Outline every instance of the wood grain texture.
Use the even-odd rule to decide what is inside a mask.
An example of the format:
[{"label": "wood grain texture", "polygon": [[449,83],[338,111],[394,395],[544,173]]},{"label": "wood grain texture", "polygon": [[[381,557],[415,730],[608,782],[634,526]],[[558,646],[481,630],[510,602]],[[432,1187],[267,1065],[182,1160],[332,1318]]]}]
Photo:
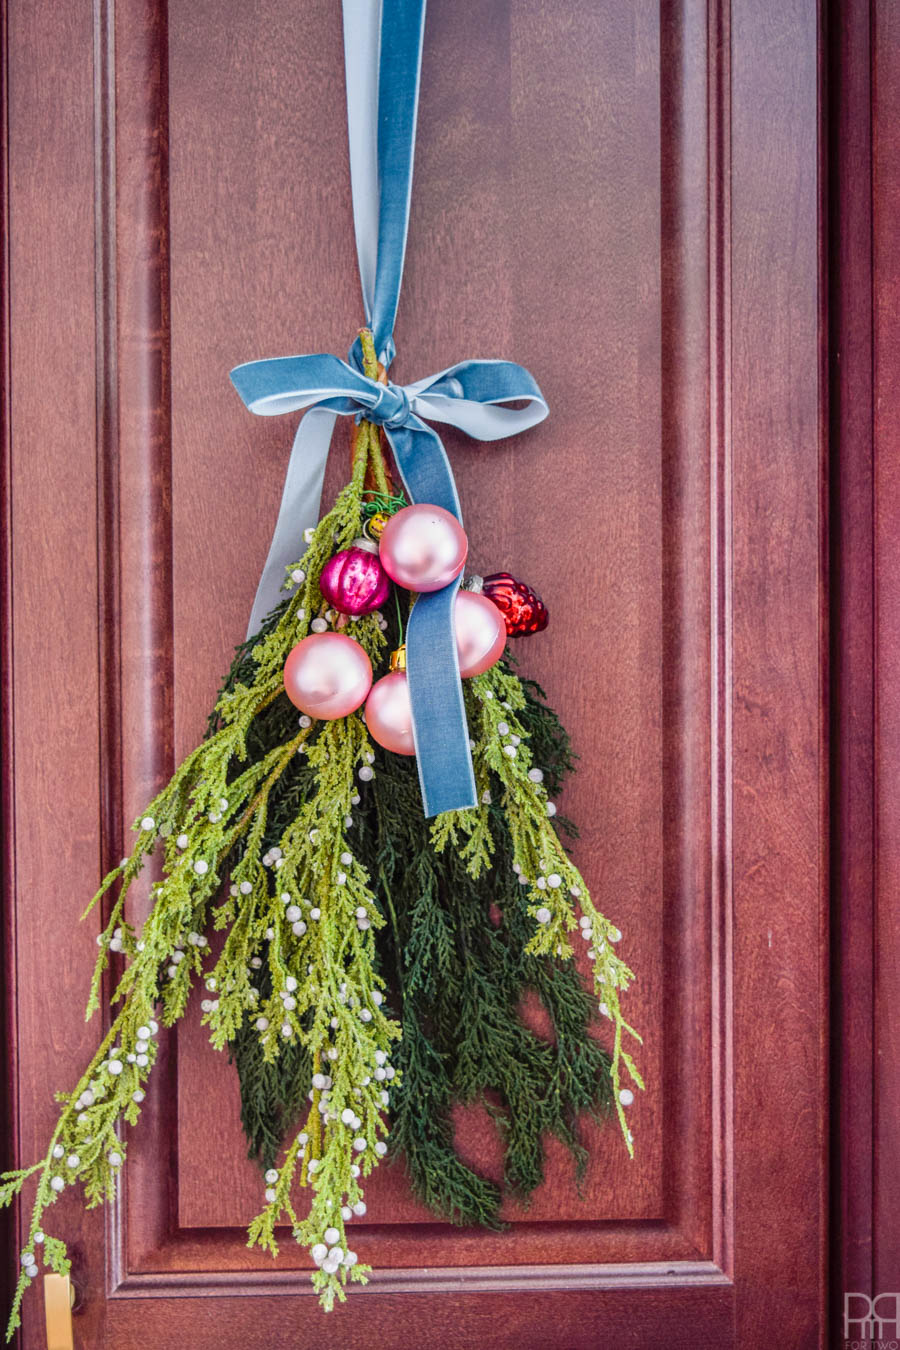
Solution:
[{"label": "wood grain texture", "polygon": [[872,98],[872,6],[832,5],[831,99],[830,322],[832,361],[830,396],[831,444],[831,541],[833,645],[832,672],[833,787],[832,870],[834,893],[834,943],[831,967],[835,1023],[833,1076],[836,1098],[833,1125],[832,1277],[831,1326],[841,1327],[844,1290],[875,1294],[873,1262],[875,1087],[874,1015],[876,1002],[874,924],[876,905],[875,766],[876,762],[873,415]]},{"label": "wood grain texture", "polygon": [[[735,1137],[735,1209],[736,1343],[762,1346],[771,1334],[798,1348],[822,1344],[826,1289],[824,1285],[827,1007],[825,998],[827,894],[823,693],[825,651],[822,373],[819,221],[819,139],[817,9],[799,0],[773,7],[762,0],[749,0],[733,8],[731,32],[731,332],[730,393],[733,781],[732,826],[734,941]],[[765,1111],[764,1155],[750,1145]]]},{"label": "wood grain texture", "polygon": [[[509,356],[532,368],[549,398],[551,419],[524,437],[484,448],[447,434],[479,571],[508,566],[543,591],[552,627],[520,652],[576,735],[582,768],[563,805],[583,826],[577,855],[601,906],[626,932],[623,953],[640,975],[628,1004],[647,1041],[640,1057],[651,1089],[633,1108],[639,1159],[630,1165],[612,1129],[591,1136],[594,1160],[580,1201],[563,1151],[550,1147],[546,1186],[500,1236],[450,1229],[411,1201],[399,1167],[380,1169],[356,1246],[379,1274],[326,1321],[316,1314],[300,1253],[286,1242],[279,1265],[245,1247],[241,1227],[260,1204],[260,1176],[243,1160],[233,1072],[208,1047],[195,1002],[167,1047],[129,1150],[128,1186],[106,1234],[65,1196],[56,1216],[78,1245],[84,1305],[75,1322],[83,1346],[371,1346],[709,1347],[821,1344],[824,1338],[825,963],[823,429],[820,388],[818,37],[813,1],[673,4],[465,0],[429,10],[408,268],[398,327],[398,379],[414,378],[465,356]],[[240,639],[277,506],[292,429],[287,419],[250,419],[226,382],[229,367],[251,356],[346,348],[360,319],[346,149],[339,7],[309,0],[302,29],[287,0],[223,9],[211,0],[108,0],[60,18],[49,0],[9,0],[10,105],[10,492],[15,660],[5,702],[14,727],[16,895],[18,1149],[34,1155],[51,1119],[50,1083],[65,1084],[94,1041],[53,1008],[80,1002],[94,951],[91,931],[71,937],[74,913],[128,820],[197,738],[232,645]],[[497,1167],[497,1143],[485,1118],[468,1112],[457,1129],[480,1165]],[[64,408],[40,402],[39,356],[49,351],[73,394]],[[66,496],[59,494],[48,446],[69,455]],[[22,1345],[41,1345],[40,1314],[30,1304]],[[62,750],[40,758],[48,715]],[[328,483],[346,471],[342,430]],[[85,674],[75,691],[63,677],[74,659]]]},{"label": "wood grain texture", "polygon": [[900,1141],[896,1124],[900,1115],[900,859],[900,824],[896,807],[900,796],[900,703],[896,675],[900,646],[900,437],[896,410],[900,407],[900,268],[897,261],[900,236],[900,155],[896,138],[900,107],[900,17],[895,6],[878,1],[871,9],[875,36],[872,77],[873,293],[873,377],[875,672],[875,812],[876,878],[874,1062],[878,1083],[875,1105],[873,1200],[873,1292],[900,1289],[900,1233],[896,1219],[900,1199]]},{"label": "wood grain texture", "polygon": [[[117,394],[120,597],[118,624],[122,725],[129,729],[118,748],[122,818],[129,824],[174,770],[172,587],[173,562],[170,373],[168,173],[168,51],[165,7],[154,0],[115,6],[114,46],[115,68]],[[163,1038],[154,1073],[160,1086],[146,1100],[141,1123],[151,1149],[130,1169],[117,1210],[110,1251],[110,1285],[114,1287],[173,1227],[175,1199],[171,1166],[159,1170],[160,1142],[171,1132],[170,1103],[176,1089],[176,1037]],[[134,892],[134,918],[141,921],[150,907],[149,886],[159,873],[154,865],[146,869]]]},{"label": "wood grain texture", "polygon": [[[603,1345],[648,1348],[664,1344],[672,1350],[715,1350],[732,1343],[731,1290],[633,1291],[603,1295],[570,1291],[553,1299],[554,1317],[551,1324],[547,1316],[549,1296],[538,1287],[531,1293],[478,1295],[458,1288],[452,1295],[406,1294],[400,1300],[374,1295],[336,1308],[324,1330],[308,1300],[302,1306],[287,1298],[207,1297],[176,1305],[146,1299],[129,1309],[124,1300],[110,1302],[107,1337],[102,1350],[144,1350],[149,1343],[158,1350],[179,1350],[188,1335],[195,1350],[219,1350],[224,1345],[265,1346],[267,1350],[317,1350],[326,1345],[339,1345],[342,1350],[372,1350],[373,1346],[439,1347],[443,1350],[545,1350],[549,1345],[565,1350],[594,1350]],[[174,1316],[184,1319],[179,1327]]]},{"label": "wood grain texture", "polygon": [[[97,917],[79,928],[78,917],[102,867],[97,840],[102,812],[99,743],[97,354],[95,316],[95,204],[96,126],[93,85],[93,15],[90,6],[68,6],[63,14],[42,6],[6,5],[7,62],[9,323],[9,489],[11,506],[11,739],[15,778],[7,805],[15,838],[15,905],[12,959],[17,1000],[12,1031],[26,1077],[20,1079],[13,1141],[18,1158],[42,1155],[58,1110],[49,1085],[66,1083],[96,1045],[97,1026],[85,1026],[80,1013],[96,948]],[[72,1241],[76,1282],[102,1303],[102,1267],[84,1255],[103,1249],[103,1221],[98,1215],[84,1216],[79,1197],[63,1195],[53,1215]],[[24,1311],[24,1344],[41,1343],[43,1313],[37,1298]]]},{"label": "wood grain texture", "polygon": [[897,829],[896,824],[898,713],[895,672],[898,652],[897,580],[898,448],[896,420],[898,327],[897,209],[900,198],[900,174],[895,127],[900,104],[900,28],[891,5],[833,6],[833,105],[831,229],[832,303],[832,505],[836,521],[832,559],[837,636],[833,656],[834,706],[835,1012],[838,1026],[834,1058],[839,1107],[834,1119],[833,1326],[840,1329],[844,1290],[876,1295],[896,1288],[900,1257],[894,1212],[900,1196],[900,1158],[895,1130],[900,1101],[900,1054],[895,1018],[900,986]]}]

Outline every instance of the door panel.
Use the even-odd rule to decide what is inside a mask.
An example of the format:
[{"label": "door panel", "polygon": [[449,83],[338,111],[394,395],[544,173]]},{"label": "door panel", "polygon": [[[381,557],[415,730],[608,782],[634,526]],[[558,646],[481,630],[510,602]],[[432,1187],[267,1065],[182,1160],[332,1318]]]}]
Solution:
[{"label": "door panel", "polygon": [[[512,352],[538,375],[553,414],[534,435],[488,447],[448,434],[477,573],[507,568],[539,582],[552,613],[553,634],[529,644],[521,659],[564,711],[587,769],[566,797],[565,809],[584,825],[579,855],[627,933],[633,960],[645,975],[641,1014],[660,1024],[662,986],[662,526],[659,331],[659,37],[652,4],[637,5],[632,23],[619,26],[593,4],[573,9],[569,24],[541,27],[536,6],[435,6],[429,16],[408,280],[397,335],[397,379],[413,379],[468,355]],[[278,503],[291,433],[288,422],[253,423],[222,385],[222,375],[249,351],[344,350],[360,319],[345,143],[340,13],[332,4],[318,8],[316,64],[295,88],[303,38],[284,39],[274,60],[271,35],[250,10],[225,28],[213,21],[218,5],[170,4],[173,488],[176,754],[187,754],[199,733],[226,654],[243,630]],[[211,1058],[196,1006],[179,1049],[179,1220],[188,1226],[246,1224],[259,1206],[260,1174],[244,1164],[231,1075],[208,1072]],[[632,1166],[609,1130],[601,1134],[583,1202],[573,1193],[571,1164],[561,1157],[526,1220],[664,1219],[661,1096],[642,1102],[633,1127],[647,1142]],[[400,1169],[382,1170],[367,1190],[372,1222],[434,1221],[408,1201]],[[584,125],[564,154],[553,154],[546,132],[566,138],[562,111],[545,127],[547,93],[566,73]],[[211,1102],[191,1086],[210,1076],[218,1145],[208,1150],[206,1124]],[[335,432],[336,483],[348,464],[349,427]],[[233,42],[247,74],[220,88]],[[659,1083],[660,1041],[648,1037],[646,1071]],[[482,64],[466,58],[475,30],[492,56]],[[218,160],[253,190],[223,189]],[[498,1163],[486,1118],[472,1127]],[[470,1240],[448,1231],[445,1259],[456,1265],[454,1249]],[[321,146],[304,129],[321,123],[331,128]],[[234,259],[235,282],[221,283],[224,258]],[[270,106],[278,134],[253,110]],[[548,72],[536,83],[531,70],[539,54]]]},{"label": "door panel", "polygon": [[[325,1320],[312,1298],[303,1254],[287,1240],[278,1263],[245,1247],[244,1227],[262,1202],[260,1174],[244,1157],[235,1077],[199,1027],[199,996],[165,1044],[130,1151],[126,1186],[107,1222],[64,1197],[53,1216],[74,1240],[83,1346],[362,1346],[640,1346],[743,1347],[820,1344],[824,1181],[824,800],[817,30],[815,5],[719,4],[434,0],[428,17],[408,263],[397,333],[399,379],[413,379],[467,356],[509,356],[535,372],[552,411],[528,436],[486,447],[446,433],[478,571],[508,568],[538,586],[552,611],[549,632],[521,646],[523,669],[540,680],[574,736],[582,767],[563,804],[582,828],[576,856],[600,906],[624,931],[623,954],[639,976],[628,999],[648,1088],[632,1110],[638,1156],[630,1163],[614,1128],[585,1131],[593,1156],[580,1198],[567,1156],[550,1145],[545,1185],[499,1236],[443,1225],[410,1197],[399,1165],[373,1177],[356,1249],[377,1268],[371,1284]],[[104,865],[122,854],[123,827],[202,733],[208,707],[243,629],[274,521],[293,428],[289,419],[250,419],[226,381],[229,367],[256,356],[346,348],[361,320],[349,194],[339,6],[327,3],[101,0],[60,16],[48,0],[9,0],[10,499],[15,652],[10,693],[16,873],[11,940],[17,984],[17,1147],[34,1157],[52,1122],[51,1087],[67,1085],[97,1034],[79,1020],[98,927],[75,922]],[[496,1173],[499,1146],[486,1115],[471,1110],[456,1119],[468,1157]],[[337,427],[326,496],[347,468],[347,429]],[[22,1345],[42,1345],[42,1313],[31,1296]],[[42,362],[64,393],[48,400]]]}]

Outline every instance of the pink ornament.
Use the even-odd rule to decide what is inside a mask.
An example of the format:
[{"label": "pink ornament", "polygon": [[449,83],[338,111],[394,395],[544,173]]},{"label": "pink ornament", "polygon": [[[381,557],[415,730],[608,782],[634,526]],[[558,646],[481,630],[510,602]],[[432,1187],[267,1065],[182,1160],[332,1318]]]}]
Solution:
[{"label": "pink ornament", "polygon": [[389,519],[380,537],[380,557],[387,573],[398,584],[414,592],[431,592],[444,588],[460,574],[465,563],[468,545],[467,538],[461,524],[451,513],[436,505],[416,504],[402,509]]},{"label": "pink ornament", "polygon": [[285,663],[284,682],[289,699],[303,712],[318,719],[333,720],[347,716],[362,705],[372,685],[372,667],[368,656],[360,645],[344,634],[322,633],[307,636],[292,649]]},{"label": "pink ornament", "polygon": [[365,708],[365,718],[368,729],[374,740],[391,752],[404,755],[415,755],[415,750],[413,738],[411,705],[406,673],[400,669],[383,677],[372,686]]},{"label": "pink ornament", "polygon": [[455,599],[454,624],[460,673],[464,679],[483,673],[495,664],[503,654],[507,638],[506,627],[503,614],[493,602],[482,594],[460,589]]},{"label": "pink ornament", "polygon": [[378,546],[368,539],[361,537],[354,540],[350,547],[336,554],[325,564],[320,577],[320,590],[327,603],[342,614],[356,617],[373,612],[386,603],[390,594],[390,580],[378,556]]}]

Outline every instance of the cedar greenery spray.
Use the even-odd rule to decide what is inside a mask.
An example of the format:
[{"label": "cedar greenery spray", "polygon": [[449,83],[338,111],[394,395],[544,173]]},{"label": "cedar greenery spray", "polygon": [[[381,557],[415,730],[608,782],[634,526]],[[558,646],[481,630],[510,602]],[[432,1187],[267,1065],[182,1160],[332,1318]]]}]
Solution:
[{"label": "cedar greenery spray", "polygon": [[[524,1199],[542,1179],[544,1134],[553,1133],[568,1145],[581,1172],[587,1158],[578,1138],[577,1116],[617,1111],[631,1152],[621,1071],[643,1086],[626,1048],[620,998],[633,975],[615,952],[621,933],[597,911],[559,835],[575,833],[551,800],[573,766],[568,737],[536,685],[517,676],[508,658],[464,683],[479,806],[425,820],[413,759],[386,751],[370,738],[362,712],[329,721],[300,716],[284,690],[286,657],[311,632],[340,627],[381,667],[399,633],[408,594],[396,592],[396,607],[347,619],[327,608],[318,579],[329,558],[361,536],[371,517],[399,504],[390,491],[378,428],[364,421],[354,436],[353,474],[287,579],[291,594],[271,613],[257,635],[238,650],[204,739],[137,820],[134,851],[104,879],[86,914],[109,892],[114,896],[91,983],[87,1015],[97,1011],[102,977],[114,952],[125,962],[112,999],[114,1019],[73,1091],[61,1095],[62,1109],[43,1160],[2,1177],[5,1204],[34,1176],[38,1188],[9,1328],[16,1328],[22,1295],[43,1262],[61,1274],[68,1270],[65,1244],[45,1231],[46,1211],[64,1188],[81,1184],[88,1206],[111,1197],[127,1155],[127,1130],[138,1119],[161,1030],[183,1016],[194,983],[205,983],[202,1015],[214,1047],[230,1051],[240,1076],[243,1121],[252,1152],[266,1168],[264,1206],[250,1228],[250,1240],[277,1254],[275,1226],[287,1222],[316,1263],[312,1278],[326,1308],[367,1271],[352,1250],[352,1222],[365,1214],[364,1180],[387,1152],[403,1157],[412,1188],[427,1205],[456,1223],[496,1226],[504,1190]],[[456,1103],[485,1102],[502,1129],[506,1157],[502,1188],[476,1173],[455,1151],[449,1110]],[[151,854],[163,858],[151,914],[138,932],[124,918],[127,891]],[[553,1041],[536,1036],[519,1015],[525,991],[536,993],[553,1021]],[[587,943],[593,964],[593,991],[584,988],[570,958],[575,933]],[[613,1025],[611,1054],[590,1033],[595,1016]],[[213,959],[207,935],[220,929],[225,941]],[[367,474],[389,492],[366,489]]]}]

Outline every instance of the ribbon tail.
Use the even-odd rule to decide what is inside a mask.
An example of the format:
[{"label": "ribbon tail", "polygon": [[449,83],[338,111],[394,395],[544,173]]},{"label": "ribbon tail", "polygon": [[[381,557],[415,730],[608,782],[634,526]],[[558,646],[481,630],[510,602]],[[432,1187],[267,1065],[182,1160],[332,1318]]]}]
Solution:
[{"label": "ribbon tail", "polygon": [[407,424],[397,430],[385,425],[384,430],[411,502],[427,503],[441,506],[462,522],[461,508],[451,467],[443,445],[437,433],[417,417],[411,417]]},{"label": "ribbon tail", "polygon": [[378,153],[378,83],[382,0],[343,0],[343,17],[348,127],[353,213],[360,276],[367,322],[371,319],[378,257],[378,214],[379,192]]},{"label": "ribbon tail", "polygon": [[315,526],[318,521],[325,467],[337,413],[314,407],[302,419],[297,429],[290,456],[278,517],[269,551],[256,594],[247,631],[248,638],[257,632],[266,616],[283,598],[282,590],[286,568],[303,553],[303,533],[306,528]]},{"label": "ribbon tail", "polygon": [[379,183],[378,253],[371,321],[376,350],[387,368],[394,355],[393,332],[399,300],[409,219],[426,4],[425,0],[391,0],[383,4],[378,87],[378,129],[377,146]]},{"label": "ribbon tail", "polygon": [[[471,808],[478,804],[454,630],[454,602],[461,578],[457,580],[440,591],[419,595],[411,611],[406,636],[406,658],[418,771],[426,818],[448,810]],[[396,462],[411,501],[433,503],[449,511],[461,521],[461,511],[452,472],[440,437],[415,417],[401,429],[385,428]]]},{"label": "ribbon tail", "polygon": [[406,639],[406,655],[417,762],[425,816],[429,818],[446,811],[473,807],[478,804],[453,623],[454,602],[459,585],[458,579],[442,590],[418,596],[410,614]]}]

